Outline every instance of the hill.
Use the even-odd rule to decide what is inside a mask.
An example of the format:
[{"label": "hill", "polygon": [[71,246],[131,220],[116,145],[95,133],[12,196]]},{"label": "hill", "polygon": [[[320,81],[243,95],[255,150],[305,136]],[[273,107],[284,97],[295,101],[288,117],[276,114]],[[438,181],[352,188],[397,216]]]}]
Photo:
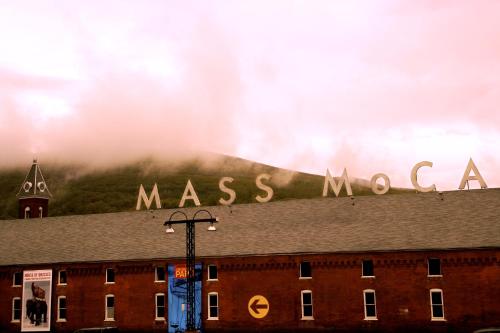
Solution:
[{"label": "hill", "polygon": [[[190,179],[203,206],[216,205],[221,197],[227,198],[227,194],[220,191],[218,185],[220,178],[225,176],[234,178],[233,182],[227,185],[238,193],[234,204],[255,202],[255,196],[264,192],[255,186],[255,177],[263,172],[272,175],[270,184],[274,191],[273,201],[291,199],[320,197],[322,192],[324,176],[302,173],[278,168],[230,156],[216,155],[209,158],[192,158],[178,163],[164,162],[150,158],[120,166],[96,169],[78,165],[41,164],[44,177],[53,196],[49,204],[49,212],[50,216],[130,211],[135,209],[139,188],[142,183],[149,194],[155,182],[157,182],[163,208],[178,207],[188,179]],[[17,200],[16,195],[30,167],[0,170],[0,219],[17,218]],[[352,180],[353,195],[373,195],[372,191],[363,180]],[[391,189],[388,193],[399,193],[409,191],[404,189]],[[344,188],[340,195],[346,196]],[[188,206],[193,201],[187,201]]]}]

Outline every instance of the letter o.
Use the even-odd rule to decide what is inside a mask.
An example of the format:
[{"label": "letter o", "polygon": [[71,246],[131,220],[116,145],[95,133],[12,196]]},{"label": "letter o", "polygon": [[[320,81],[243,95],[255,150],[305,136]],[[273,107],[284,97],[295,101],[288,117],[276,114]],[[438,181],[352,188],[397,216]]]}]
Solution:
[{"label": "letter o", "polygon": [[[390,180],[388,176],[382,173],[376,173],[371,179],[371,186],[372,190],[375,194],[379,195],[387,193],[390,188]],[[380,178],[384,179],[384,185],[383,189],[379,189],[377,185],[377,180]]]}]

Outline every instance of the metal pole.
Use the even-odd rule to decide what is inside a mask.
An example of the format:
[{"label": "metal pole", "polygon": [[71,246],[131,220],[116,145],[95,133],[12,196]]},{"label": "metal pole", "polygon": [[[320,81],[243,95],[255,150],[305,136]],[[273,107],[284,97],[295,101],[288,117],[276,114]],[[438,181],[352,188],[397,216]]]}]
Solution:
[{"label": "metal pole", "polygon": [[187,280],[187,318],[186,331],[195,331],[195,224],[194,220],[188,220],[186,224],[186,258]]}]

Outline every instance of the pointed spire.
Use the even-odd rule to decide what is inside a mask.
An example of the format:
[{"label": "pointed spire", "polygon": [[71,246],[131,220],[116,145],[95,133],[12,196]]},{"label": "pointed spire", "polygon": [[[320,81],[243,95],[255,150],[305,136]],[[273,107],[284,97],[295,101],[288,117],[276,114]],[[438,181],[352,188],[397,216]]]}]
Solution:
[{"label": "pointed spire", "polygon": [[19,191],[16,197],[23,198],[28,198],[32,197],[41,198],[48,198],[52,197],[52,196],[48,188],[36,158],[34,158],[33,163],[24,181],[21,186]]}]

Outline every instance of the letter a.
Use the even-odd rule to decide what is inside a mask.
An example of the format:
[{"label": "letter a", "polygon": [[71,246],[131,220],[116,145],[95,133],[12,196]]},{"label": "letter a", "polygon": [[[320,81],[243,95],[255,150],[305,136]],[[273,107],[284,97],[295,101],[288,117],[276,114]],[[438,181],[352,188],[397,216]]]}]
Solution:
[{"label": "letter a", "polygon": [[326,174],[325,179],[323,191],[323,197],[326,197],[328,193],[328,185],[329,183],[331,187],[337,197],[338,197],[343,184],[345,183],[347,193],[349,196],[353,196],[352,191],[348,177],[347,172],[348,171],[344,168],[343,172],[340,178],[339,183],[336,183],[335,179],[330,175],[329,169],[326,170]]},{"label": "letter a", "polygon": [[[465,187],[466,182],[470,180],[477,180],[482,188],[487,188],[487,186],[479,171],[473,161],[471,157],[470,159],[467,166],[459,186],[459,189],[464,189]],[[470,175],[471,171],[473,171],[474,175]]]},{"label": "letter a", "polygon": [[193,200],[196,206],[200,206],[201,205],[193,186],[190,180],[189,179],[179,205],[180,208],[184,207],[185,201],[188,200]]},{"label": "letter a", "polygon": [[153,199],[155,200],[156,208],[159,209],[161,208],[161,204],[159,195],[158,190],[157,184],[155,182],[153,189],[149,198],[147,196],[144,188],[142,184],[140,186],[138,197],[137,201],[136,210],[140,210],[142,202],[143,200],[147,209],[150,209]]}]

